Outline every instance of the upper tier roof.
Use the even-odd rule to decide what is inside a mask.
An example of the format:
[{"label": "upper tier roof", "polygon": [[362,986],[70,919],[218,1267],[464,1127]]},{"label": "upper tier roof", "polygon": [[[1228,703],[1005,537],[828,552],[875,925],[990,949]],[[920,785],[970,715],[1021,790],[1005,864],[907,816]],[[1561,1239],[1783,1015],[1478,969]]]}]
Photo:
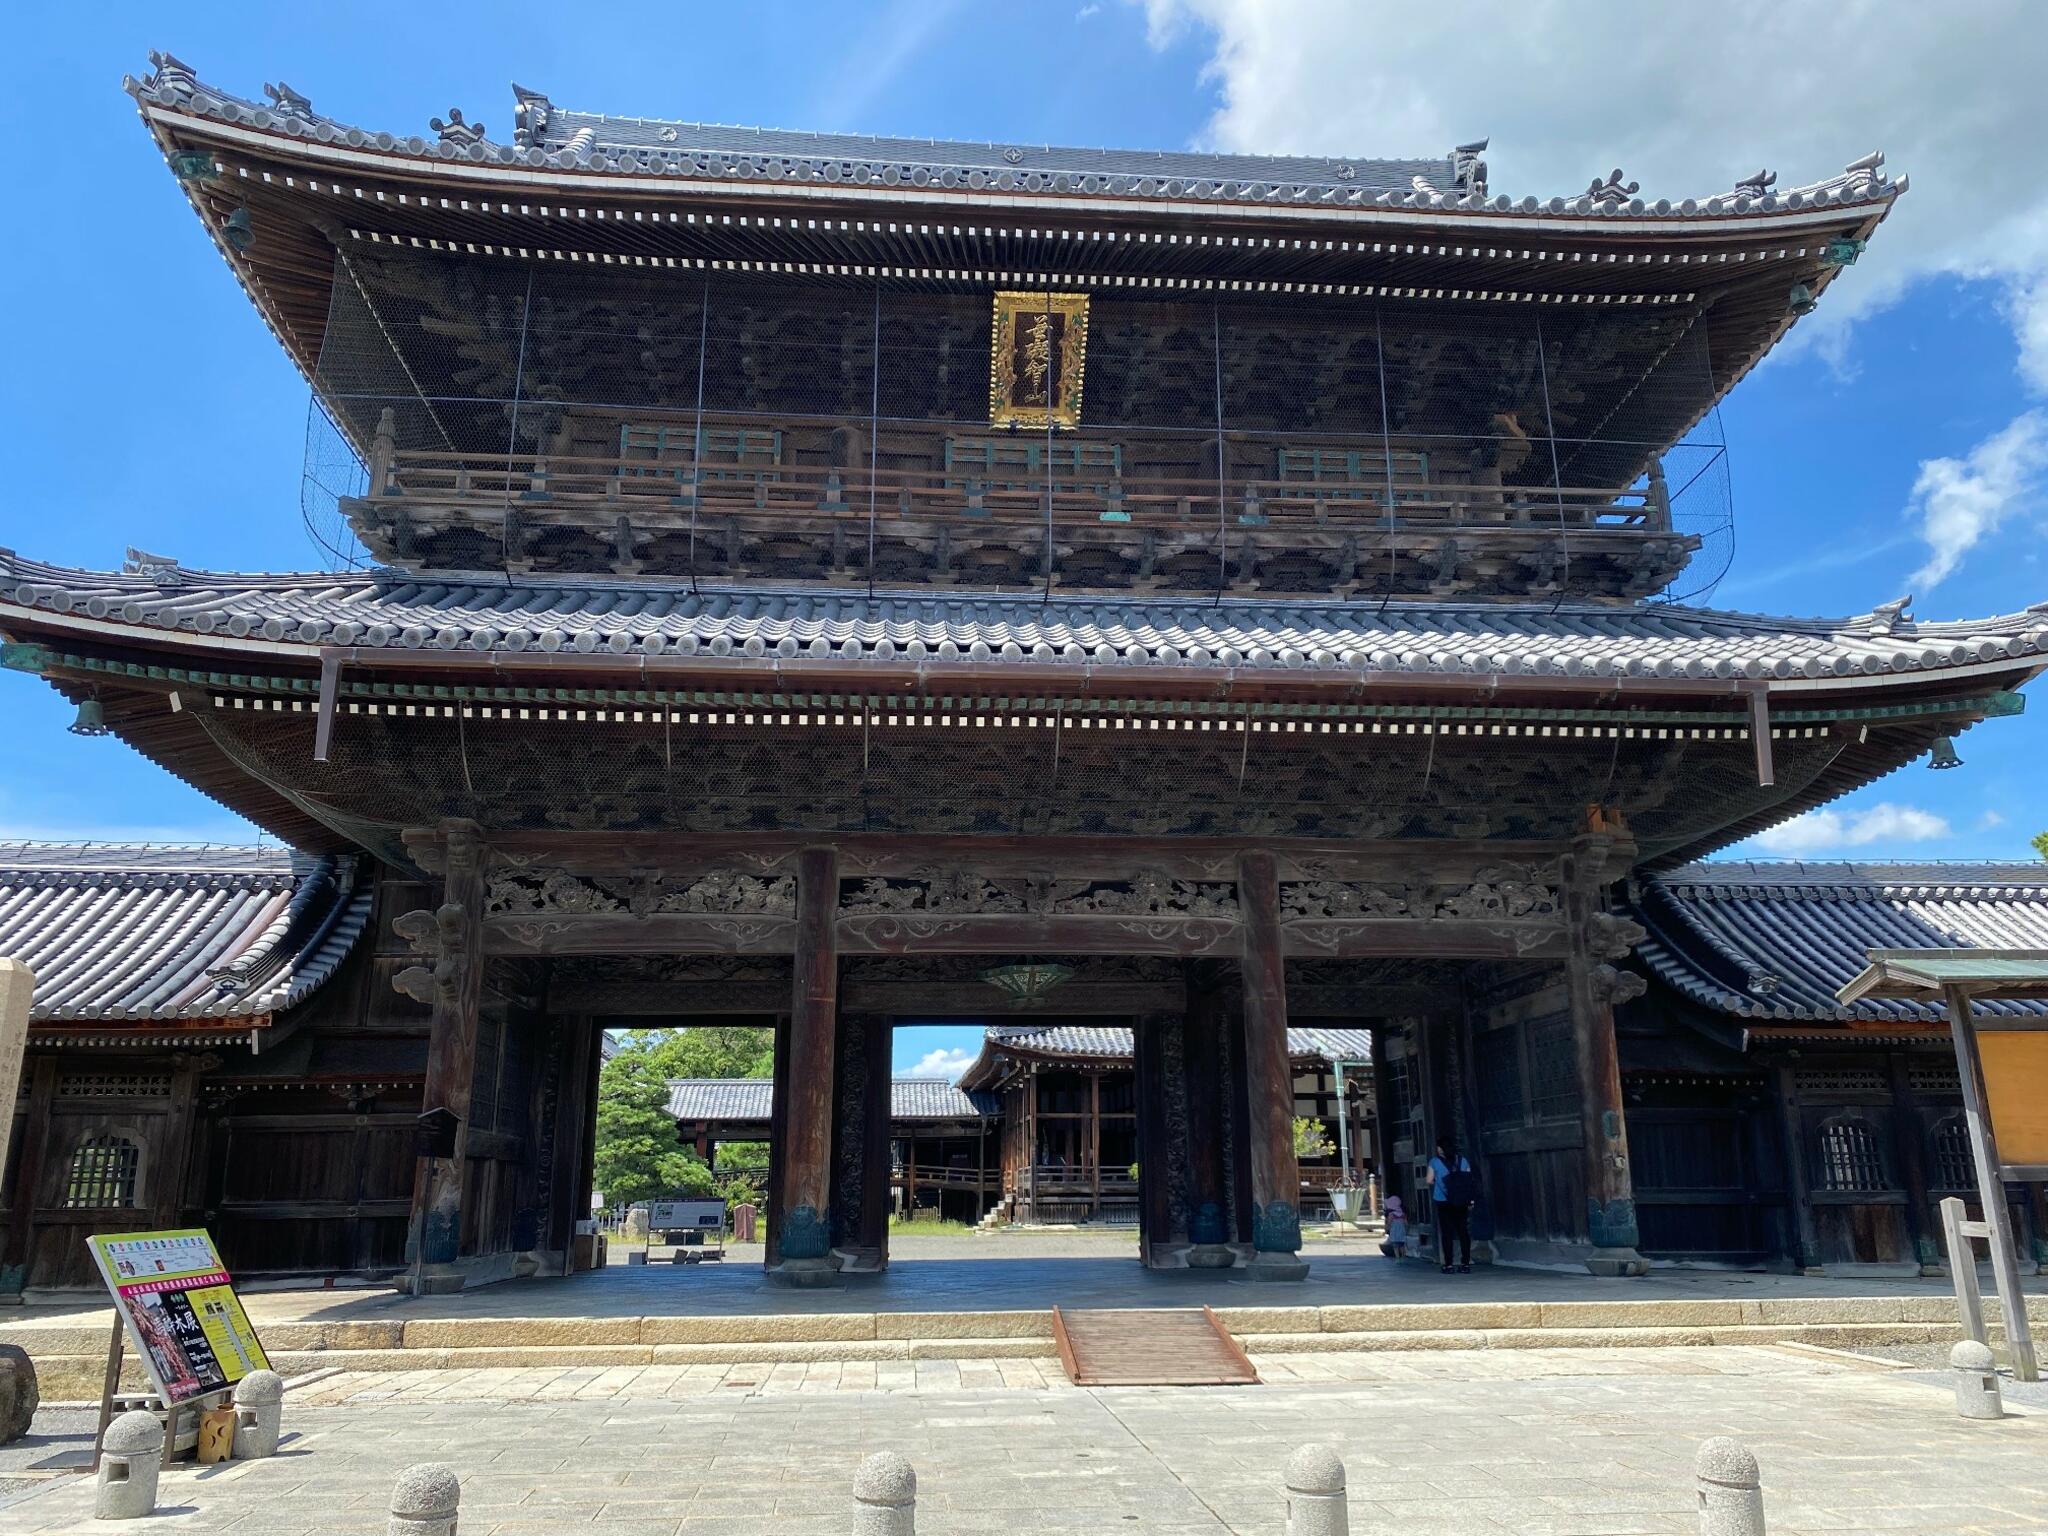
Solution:
[{"label": "upper tier roof", "polygon": [[266,86],[267,102],[252,101],[201,82],[192,68],[166,53],[151,53],[152,73],[123,83],[144,107],[381,155],[475,165],[883,188],[911,188],[940,193],[1037,193],[1222,203],[1400,207],[1516,214],[1707,217],[1887,203],[1908,185],[1882,173],[1883,155],[1866,156],[1832,177],[1781,191],[1768,170],[1728,189],[1699,196],[1645,199],[1619,174],[1593,178],[1587,190],[1571,195],[1514,198],[1489,192],[1481,142],[1438,157],[1383,159],[1246,155],[973,143],[721,126],[568,111],[554,107],[544,94],[515,86],[514,132],[497,138],[455,109],[412,136],[355,127],[314,111],[310,100],[283,85]]},{"label": "upper tier roof", "polygon": [[1959,622],[1916,622],[1900,603],[1847,619],[1780,618],[1649,603],[1106,601],[757,590],[695,592],[671,582],[594,581],[571,584],[468,573],[231,575],[187,570],[148,556],[118,574],[42,565],[0,549],[0,628],[11,611],[69,616],[163,634],[241,639],[283,655],[328,645],[466,653],[532,652],[603,661],[659,655],[943,664],[1006,661],[1118,669],[1221,666],[1279,673],[1354,670],[1428,675],[1505,674],[1666,678],[1849,679],[2016,662],[2036,670],[2048,656],[2048,609]]},{"label": "upper tier roof", "polygon": [[365,929],[372,893],[355,888],[355,859],[301,855],[279,847],[183,846],[125,843],[0,843],[0,953],[27,964],[35,978],[30,1018],[39,1023],[208,1021],[250,1027],[305,997],[330,976]]},{"label": "upper tier roof", "polygon": [[[1836,991],[1864,968],[1871,948],[2048,948],[2048,863],[1693,863],[1646,880],[1637,908],[1652,933],[1637,951],[1652,972],[1684,995],[1717,1012],[1756,1022],[1826,1020],[1868,1025],[1887,1021],[1937,1021],[1945,1016],[1940,1005],[1870,999],[1843,1006]],[[1990,1002],[1978,1006],[1992,1014],[2048,1015],[2048,1003]]]}]

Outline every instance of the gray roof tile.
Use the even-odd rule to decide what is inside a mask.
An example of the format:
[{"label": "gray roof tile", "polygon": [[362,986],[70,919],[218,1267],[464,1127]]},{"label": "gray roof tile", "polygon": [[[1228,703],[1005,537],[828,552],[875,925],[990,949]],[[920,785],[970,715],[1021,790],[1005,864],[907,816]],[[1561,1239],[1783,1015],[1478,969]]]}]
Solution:
[{"label": "gray roof tile", "polygon": [[[1940,1009],[1918,1003],[1866,1000],[1845,1008],[1835,1001],[1836,990],[1863,968],[1871,947],[2048,948],[2048,864],[1731,863],[1686,865],[1645,882],[1638,909],[1652,933],[1637,952],[1649,970],[1687,997],[1717,1011],[1754,1021],[1886,1021],[1939,1019]],[[2048,1003],[1988,1003],[1990,1013],[2048,1014]]]},{"label": "gray roof tile", "polygon": [[37,1022],[217,1020],[266,1016],[301,1000],[330,976],[365,929],[373,894],[355,888],[355,860],[303,855],[274,847],[0,843],[0,953],[24,962],[36,978],[30,1016]]},{"label": "gray roof tile", "polygon": [[[670,1081],[669,1115],[680,1121],[768,1122],[772,1111],[772,1082],[767,1079],[683,1079]],[[966,1092],[944,1078],[897,1077],[891,1080],[893,1121],[938,1121],[970,1119],[999,1112],[998,1102],[992,1095]]]},{"label": "gray roof tile", "polygon": [[255,102],[203,84],[187,66],[160,57],[148,78],[123,82],[144,110],[212,120],[293,138],[409,160],[453,162],[511,170],[526,168],[899,191],[935,201],[984,199],[1002,194],[1306,206],[1361,210],[1396,207],[1440,211],[1451,216],[1731,217],[1886,203],[1908,187],[1868,157],[1838,174],[1803,186],[1759,191],[1739,187],[1702,197],[1648,199],[1628,193],[1516,198],[1490,194],[1478,157],[1458,153],[1423,159],[1336,159],[969,143],[722,126],[565,111],[537,92],[520,90],[515,143],[496,142],[463,124],[433,138],[362,129],[320,114],[309,103]]},{"label": "gray roof tile", "polygon": [[2048,657],[2048,609],[1960,622],[1921,622],[1887,613],[1840,619],[1781,618],[1659,604],[1103,600],[748,589],[692,591],[683,583],[517,579],[473,573],[224,574],[151,566],[139,571],[95,572],[41,564],[0,549],[0,624],[10,609],[76,615],[117,625],[245,639],[286,647],[333,645],[483,652],[894,660],[930,663],[1023,660],[1111,668],[1195,665],[1393,672],[1731,678],[1826,678],[1929,671],[1981,662]]},{"label": "gray roof tile", "polygon": [[[984,1055],[992,1048],[1005,1048],[1041,1056],[1123,1059],[1133,1055],[1133,1036],[1130,1028],[1057,1024],[1029,1025],[992,1025],[986,1032]],[[1366,1061],[1371,1060],[1371,1032],[1366,1029],[1303,1027],[1288,1029],[1289,1053],[1295,1059]]]}]

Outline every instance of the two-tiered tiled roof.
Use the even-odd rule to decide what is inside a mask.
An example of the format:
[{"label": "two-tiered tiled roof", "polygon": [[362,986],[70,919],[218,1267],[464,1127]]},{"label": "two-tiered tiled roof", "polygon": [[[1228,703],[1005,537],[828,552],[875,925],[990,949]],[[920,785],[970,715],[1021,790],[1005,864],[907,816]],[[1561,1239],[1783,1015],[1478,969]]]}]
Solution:
[{"label": "two-tiered tiled roof", "polygon": [[0,954],[23,961],[35,977],[31,1017],[37,1025],[60,1026],[65,1039],[89,1025],[108,1025],[108,1036],[125,1036],[144,1026],[255,1028],[310,993],[332,974],[362,933],[370,913],[371,892],[356,887],[354,858],[299,855],[281,847],[179,846],[124,843],[15,843],[0,845]]},{"label": "two-tiered tiled roof", "polygon": [[[1870,948],[2048,948],[2048,864],[1729,863],[1692,864],[1644,881],[1637,911],[1652,932],[1637,952],[1651,973],[1699,1005],[1765,1026],[1792,1021],[1837,1021],[1854,1025],[1941,1019],[1939,1007],[1907,1001],[1864,1000],[1845,1007],[1836,1000],[1836,990],[1864,968]],[[2048,1015],[2048,1004],[1989,1002],[1979,1006],[1993,1014]]]}]

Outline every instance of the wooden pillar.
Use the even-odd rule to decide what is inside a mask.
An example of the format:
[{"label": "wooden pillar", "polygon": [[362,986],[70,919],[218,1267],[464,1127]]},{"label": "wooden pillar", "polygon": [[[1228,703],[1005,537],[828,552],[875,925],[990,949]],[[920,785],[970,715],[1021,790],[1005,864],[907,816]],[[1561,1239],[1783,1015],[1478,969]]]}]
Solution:
[{"label": "wooden pillar", "polygon": [[1244,1024],[1254,1256],[1245,1272],[1248,1277],[1293,1280],[1304,1278],[1309,1266],[1300,1259],[1299,1172],[1293,1144],[1293,1076],[1287,1037],[1288,1019],[1280,926],[1277,872],[1274,855],[1261,849],[1240,858],[1238,888],[1243,930]]},{"label": "wooden pillar", "polygon": [[774,1274],[789,1284],[830,1284],[837,1272],[830,1245],[833,1071],[837,1006],[836,918],[838,887],[836,851],[828,847],[805,848],[799,855],[793,994],[789,1034],[788,1108],[785,1123],[786,1156],[783,1183],[786,1202],[777,1217],[779,1256]]},{"label": "wooden pillar", "polygon": [[181,1054],[173,1058],[169,1110],[151,1174],[153,1184],[152,1219],[159,1229],[182,1228],[189,1177],[189,1162],[197,1112],[197,1063],[190,1055]]},{"label": "wooden pillar", "polygon": [[574,1273],[576,1223],[589,1218],[596,1101],[603,1054],[601,1032],[588,1017],[567,1017],[561,1021],[562,1059],[559,1066],[553,1149],[555,1190],[546,1217],[551,1228],[552,1247],[560,1253],[561,1274]]},{"label": "wooden pillar", "polygon": [[1186,969],[1187,1005],[1184,1026],[1184,1068],[1187,1111],[1190,1265],[1194,1267],[1227,1267],[1233,1260],[1227,1216],[1229,1206],[1224,1145],[1228,1133],[1226,1005],[1214,965],[1191,965]]},{"label": "wooden pillar", "polygon": [[1134,1089],[1137,1139],[1140,1261],[1148,1267],[1170,1267],[1173,1251],[1171,1184],[1175,1150],[1172,1146],[1165,1078],[1165,1055],[1162,1036],[1169,1020],[1162,1016],[1152,1015],[1132,1018]]},{"label": "wooden pillar", "polygon": [[1089,1138],[1088,1157],[1090,1172],[1091,1216],[1099,1216],[1101,1207],[1101,1174],[1100,1163],[1101,1141],[1101,1100],[1100,1096],[1101,1074],[1100,1069],[1089,1072]]},{"label": "wooden pillar", "polygon": [[464,1227],[468,1126],[482,988],[482,923],[485,897],[484,850],[479,828],[472,822],[451,820],[442,822],[432,843],[414,848],[417,855],[435,860],[442,876],[440,900],[432,914],[412,913],[401,919],[408,937],[431,953],[431,1025],[417,1147],[418,1152],[412,1220],[415,1240],[413,1294],[436,1294],[460,1290],[465,1276],[459,1265]]},{"label": "wooden pillar", "polygon": [[1771,1075],[1773,1096],[1776,1100],[1789,1206],[1787,1227],[1792,1250],[1788,1256],[1796,1273],[1819,1273],[1822,1262],[1811,1198],[1808,1159],[1795,1075],[1790,1066],[1774,1066]]},{"label": "wooden pillar", "polygon": [[770,1130],[766,1209],[760,1222],[764,1248],[764,1267],[772,1273],[780,1260],[780,1226],[782,1213],[788,1208],[788,1193],[785,1186],[789,1165],[787,1146],[788,1109],[790,1096],[790,1021],[786,1015],[778,1015],[774,1022]]},{"label": "wooden pillar", "polygon": [[[50,1118],[58,1077],[59,1061],[53,1053],[24,1060],[30,1087],[19,1157],[8,1170],[8,1221],[4,1244],[0,1242],[0,1293],[19,1297],[24,1288],[39,1281],[34,1269],[35,1230],[34,1217],[50,1151]],[[7,1130],[11,1131],[12,1100],[3,1107],[10,1120]]]},{"label": "wooden pillar", "polygon": [[1642,992],[1642,979],[1604,962],[1624,956],[1644,932],[1637,924],[1602,912],[1600,871],[1605,861],[1605,846],[1582,846],[1566,859],[1564,894],[1570,949],[1565,968],[1581,1097],[1582,1147],[1589,1271],[1602,1276],[1643,1275],[1648,1268],[1640,1253],[1613,1013],[1614,1002]]},{"label": "wooden pillar", "polygon": [[885,1015],[851,1015],[840,1018],[835,1060],[838,1087],[835,1099],[835,1138],[838,1148],[833,1171],[833,1243],[848,1268],[872,1273],[886,1267],[891,1177],[890,1159],[893,1104],[889,1068],[892,1023]]},{"label": "wooden pillar", "polygon": [[905,1220],[915,1221],[916,1214],[916,1147],[914,1129],[907,1132],[905,1163],[906,1172],[905,1179]]},{"label": "wooden pillar", "polygon": [[1886,1053],[1892,1104],[1893,1149],[1906,1197],[1906,1227],[1913,1258],[1925,1275],[1941,1272],[1941,1242],[1933,1227],[1932,1207],[1926,1178],[1924,1125],[1917,1098],[1911,1086],[1909,1058],[1905,1052],[1896,1050]]}]

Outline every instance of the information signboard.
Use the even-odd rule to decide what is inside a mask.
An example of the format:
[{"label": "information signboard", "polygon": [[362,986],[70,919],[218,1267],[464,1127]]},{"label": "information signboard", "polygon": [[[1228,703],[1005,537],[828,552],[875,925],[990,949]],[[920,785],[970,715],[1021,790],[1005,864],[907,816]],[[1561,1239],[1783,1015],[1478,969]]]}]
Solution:
[{"label": "information signboard", "polygon": [[649,1229],[662,1232],[693,1230],[723,1232],[726,1220],[725,1201],[713,1199],[658,1201],[650,1202]]},{"label": "information signboard", "polygon": [[1977,1019],[1977,1040],[1983,1063],[1988,1108],[2001,1164],[2007,1169],[2024,1168],[2030,1171],[2023,1177],[2037,1177],[2031,1169],[2048,1167],[2048,1030],[2003,1029],[1992,1019]]},{"label": "information signboard", "polygon": [[161,1400],[172,1407],[226,1389],[253,1371],[270,1365],[208,1232],[195,1229],[91,1236],[88,1245]]}]

